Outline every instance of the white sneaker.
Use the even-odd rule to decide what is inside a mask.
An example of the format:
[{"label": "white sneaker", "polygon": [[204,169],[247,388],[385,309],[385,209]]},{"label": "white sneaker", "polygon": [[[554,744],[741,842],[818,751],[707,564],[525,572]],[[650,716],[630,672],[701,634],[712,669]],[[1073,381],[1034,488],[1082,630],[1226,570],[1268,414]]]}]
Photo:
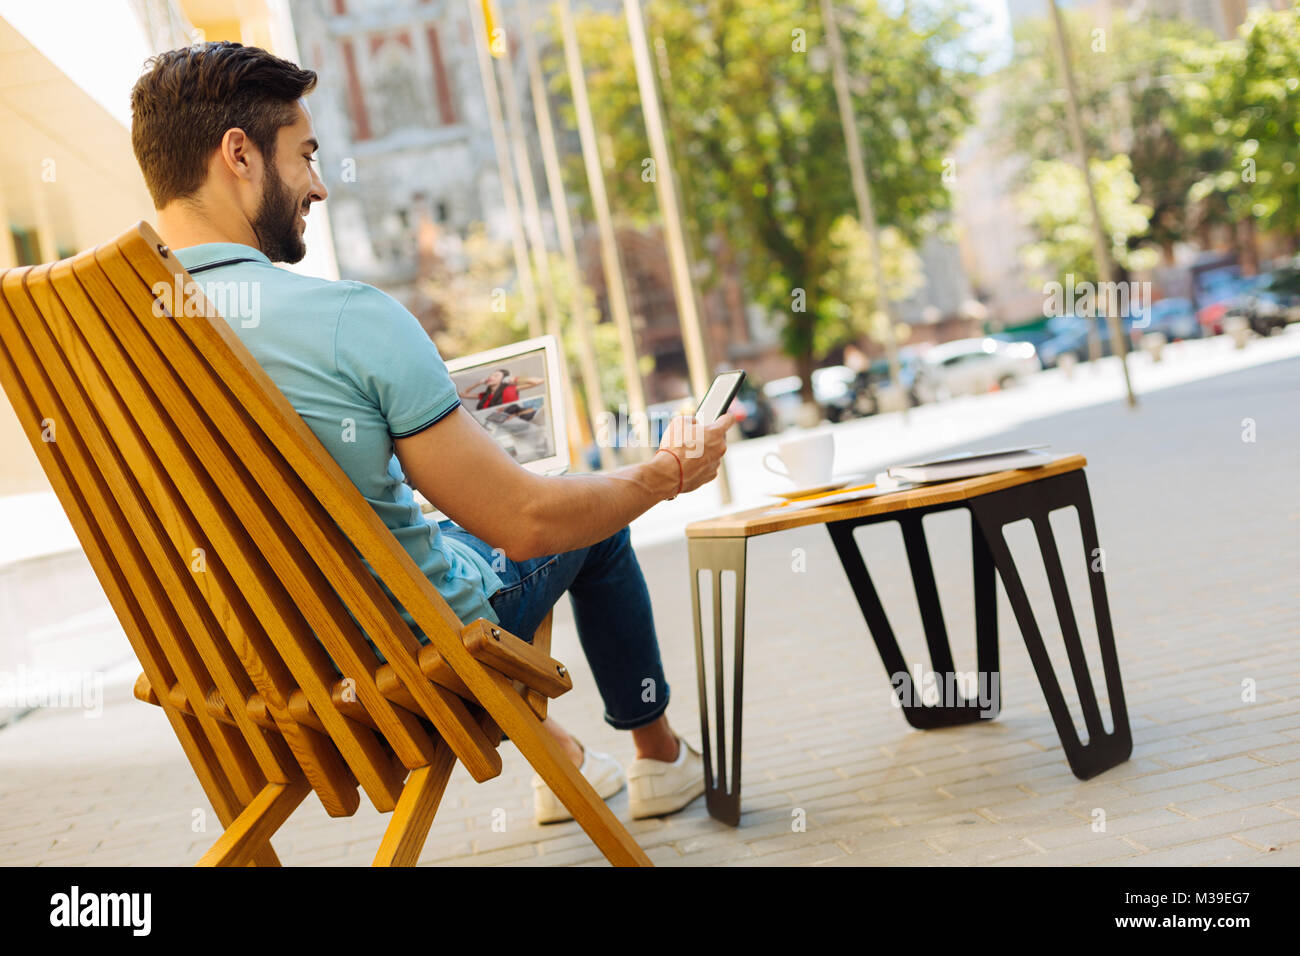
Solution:
[{"label": "white sneaker", "polygon": [[[579,771],[588,781],[601,799],[605,800],[622,790],[627,781],[622,765],[612,756],[584,747],[583,762]],[[573,819],[572,815],[540,776],[534,775],[532,782],[534,793],[535,821],[540,824],[558,823]]]},{"label": "white sneaker", "polygon": [[630,815],[635,819],[666,815],[681,810],[705,791],[703,756],[684,739],[679,737],[679,753],[676,761],[670,762],[639,758],[630,765],[628,777]]}]

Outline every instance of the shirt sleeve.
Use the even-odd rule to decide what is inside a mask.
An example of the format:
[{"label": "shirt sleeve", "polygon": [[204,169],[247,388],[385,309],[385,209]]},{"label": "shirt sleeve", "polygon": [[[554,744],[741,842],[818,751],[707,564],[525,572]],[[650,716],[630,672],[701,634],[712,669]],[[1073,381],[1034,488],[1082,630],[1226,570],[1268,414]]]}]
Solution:
[{"label": "shirt sleeve", "polygon": [[389,433],[395,438],[407,437],[425,429],[452,412],[460,403],[457,390],[436,346],[415,317],[394,298],[371,286],[359,283],[352,288],[342,306],[335,332],[335,361],[338,372],[374,402],[388,424]]}]

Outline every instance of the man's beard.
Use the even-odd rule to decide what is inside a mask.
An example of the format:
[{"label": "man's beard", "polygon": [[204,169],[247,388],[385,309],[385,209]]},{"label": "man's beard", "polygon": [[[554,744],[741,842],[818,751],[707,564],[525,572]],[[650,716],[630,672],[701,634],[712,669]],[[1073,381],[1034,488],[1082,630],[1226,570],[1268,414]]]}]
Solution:
[{"label": "man's beard", "polygon": [[298,231],[297,217],[302,205],[296,201],[280,177],[273,161],[266,164],[266,174],[260,204],[251,224],[261,250],[272,262],[296,263],[302,260],[306,253],[306,246]]}]

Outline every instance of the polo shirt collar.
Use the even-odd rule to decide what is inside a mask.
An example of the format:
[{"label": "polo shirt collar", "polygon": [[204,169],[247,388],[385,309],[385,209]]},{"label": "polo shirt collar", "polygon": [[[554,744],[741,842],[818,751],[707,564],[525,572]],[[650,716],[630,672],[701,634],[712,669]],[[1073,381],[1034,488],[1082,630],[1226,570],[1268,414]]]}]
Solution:
[{"label": "polo shirt collar", "polygon": [[205,266],[210,266],[232,260],[250,260],[272,266],[270,259],[261,251],[253,247],[237,243],[205,243],[180,249],[174,250],[180,260],[185,266],[187,270]]}]

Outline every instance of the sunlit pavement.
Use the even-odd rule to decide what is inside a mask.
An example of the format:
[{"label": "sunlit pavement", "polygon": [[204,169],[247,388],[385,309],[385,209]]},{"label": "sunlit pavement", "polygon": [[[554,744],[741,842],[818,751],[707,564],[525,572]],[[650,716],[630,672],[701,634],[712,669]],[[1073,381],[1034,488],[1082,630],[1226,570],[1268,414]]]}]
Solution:
[{"label": "sunlit pavement", "polygon": [[[825,532],[814,527],[755,540],[750,547],[742,826],[734,830],[709,819],[700,800],[672,818],[628,823],[657,864],[1296,865],[1300,860],[1300,614],[1295,595],[1300,553],[1300,329],[1237,351],[1224,339],[1189,344],[1157,366],[1134,359],[1140,411],[1123,407],[1116,369],[1043,376],[1022,389],[913,411],[907,424],[890,415],[835,428],[844,468],[872,468],[955,444],[1039,441],[1084,454],[1106,563],[1106,579],[1135,744],[1131,760],[1085,783],[1071,776],[1005,598],[1000,598],[1003,711],[995,721],[941,731],[913,732],[891,704],[889,684]],[[39,711],[0,732],[0,864],[189,865],[215,839],[218,825],[160,710],[136,702],[121,683],[108,687],[100,716],[69,709]],[[457,769],[421,860],[425,864],[602,864],[576,823],[539,828],[531,822],[531,769],[508,744],[501,777],[479,786]],[[637,532],[673,698],[669,713],[675,727],[699,744],[694,655],[681,524],[716,509],[700,495],[681,498],[643,521]],[[366,806],[353,818],[332,821],[310,797],[273,841],[285,863],[360,865],[370,861],[387,820]],[[588,745],[630,760],[630,741],[605,724],[566,601],[557,609],[554,655],[570,666],[576,687],[552,711]],[[941,520],[929,533],[957,667],[974,669],[967,529]],[[923,645],[897,533],[884,526],[862,541],[907,659],[919,659]],[[729,455],[740,502],[756,502],[778,479],[746,474],[772,440],[738,443]],[[1071,588],[1081,587],[1084,563],[1077,537],[1062,536]],[[1059,635],[1044,626],[1057,674],[1070,686]],[[1026,576],[1034,607],[1050,606],[1045,583]],[[609,803],[627,821],[626,792]]]}]

